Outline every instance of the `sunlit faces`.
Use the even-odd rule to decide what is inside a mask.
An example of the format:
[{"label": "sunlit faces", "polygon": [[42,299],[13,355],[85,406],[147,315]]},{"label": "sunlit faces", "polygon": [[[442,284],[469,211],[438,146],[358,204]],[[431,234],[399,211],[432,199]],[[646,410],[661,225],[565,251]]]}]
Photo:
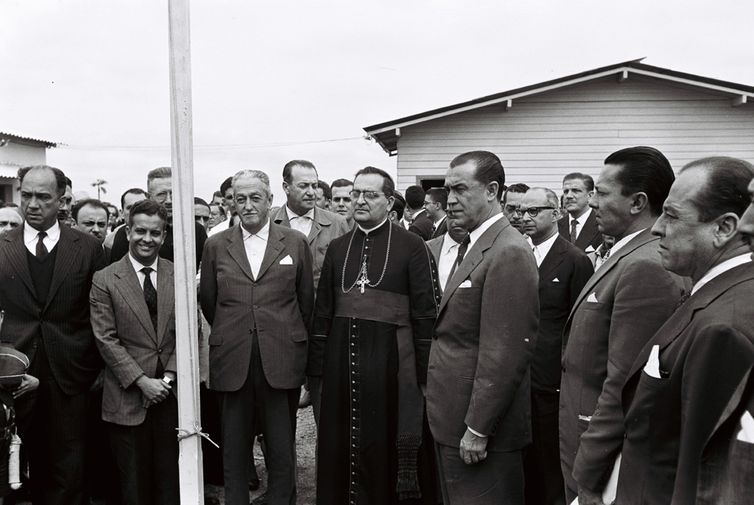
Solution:
[{"label": "sunlit faces", "polygon": [[168,213],[168,219],[172,219],[172,178],[167,177],[153,179],[148,182],[148,191],[151,199],[156,202],[162,204],[166,209]]},{"label": "sunlit faces", "polygon": [[234,196],[232,187],[229,187],[225,192],[223,198],[225,208],[227,209],[231,216],[235,215],[236,211],[235,206]]},{"label": "sunlit faces", "polygon": [[309,167],[298,165],[294,165],[291,170],[290,183],[283,181],[283,188],[287,196],[287,201],[288,207],[298,215],[304,215],[315,206],[317,197],[318,181],[317,171]]},{"label": "sunlit faces", "polygon": [[476,180],[475,175],[477,167],[475,161],[467,161],[466,163],[447,169],[445,180],[445,187],[448,192],[448,198],[447,213],[450,218],[457,220],[458,224],[468,231],[472,231],[488,218],[491,214],[497,199],[498,185],[494,183],[483,184]]},{"label": "sunlit faces", "polygon": [[59,194],[54,172],[44,168],[35,168],[26,173],[20,188],[21,202],[21,208],[27,223],[38,231],[45,231],[53,225],[58,217],[58,213],[63,206],[63,195]]},{"label": "sunlit faces", "polygon": [[563,206],[570,215],[574,217],[579,217],[586,211],[593,192],[587,190],[587,187],[582,179],[575,178],[569,179],[563,182]]},{"label": "sunlit faces", "polygon": [[748,206],[739,223],[739,230],[745,240],[748,244],[751,251],[754,253],[754,179],[748,184],[748,189],[750,200],[750,205]]},{"label": "sunlit faces", "polygon": [[522,198],[519,208],[516,213],[520,218],[522,231],[530,237],[535,244],[539,244],[557,232],[557,223],[560,216],[560,211],[555,203],[549,200],[546,191],[539,189],[534,189],[528,191]]},{"label": "sunlit faces", "polygon": [[350,193],[354,186],[343,186],[341,187],[333,187],[332,190],[331,210],[343,216],[349,223],[353,218],[353,202]]},{"label": "sunlit faces", "polygon": [[126,231],[129,243],[129,250],[131,254],[137,261],[143,265],[150,265],[157,259],[160,248],[165,238],[165,234],[166,222],[158,215],[149,215],[140,213],[133,216],[133,222],[131,226],[127,226]]},{"label": "sunlit faces", "polygon": [[383,191],[384,187],[384,177],[378,174],[362,174],[355,179],[351,195],[354,211],[353,216],[355,221],[362,227],[366,229],[374,228],[387,218],[387,215],[393,204],[394,200],[393,196],[387,197]]},{"label": "sunlit faces", "polygon": [[213,228],[221,222],[225,221],[226,217],[223,209],[221,205],[213,203],[214,204],[210,204],[210,212],[208,226],[209,230]]},{"label": "sunlit faces", "polygon": [[108,215],[104,208],[91,205],[85,205],[79,209],[77,216],[76,228],[95,237],[100,243],[104,242],[107,233],[108,219]]},{"label": "sunlit faces", "polygon": [[622,169],[620,165],[607,164],[603,168],[596,183],[596,191],[589,201],[589,205],[594,210],[596,222],[600,233],[614,236],[618,241],[623,237],[631,222],[631,210],[634,203],[634,195],[623,196],[622,187],[616,178]]},{"label": "sunlit faces", "polygon": [[123,199],[123,217],[125,222],[128,222],[130,210],[134,204],[147,198],[145,194],[141,193],[127,193]]},{"label": "sunlit faces", "polygon": [[234,181],[233,188],[236,211],[240,217],[242,225],[248,232],[253,234],[257,232],[267,223],[269,211],[272,203],[272,195],[267,184],[258,178],[250,175],[243,175]]},{"label": "sunlit faces", "polygon": [[64,194],[61,200],[61,206],[58,213],[57,219],[62,222],[68,226],[71,226],[72,222],[71,214],[71,210],[75,202],[73,197],[72,188],[70,185],[66,185],[66,189]]},{"label": "sunlit faces", "polygon": [[510,191],[506,193],[506,201],[503,205],[503,212],[505,216],[516,229],[523,233],[522,226],[521,215],[516,213],[516,211],[524,197],[524,193],[510,192]]},{"label": "sunlit faces", "polygon": [[202,204],[194,204],[194,214],[196,222],[203,226],[207,231],[208,227],[210,218],[210,208]]},{"label": "sunlit faces", "polygon": [[0,208],[0,235],[1,235],[13,229],[17,228],[21,226],[23,222],[21,215],[13,208],[5,207],[7,208]]}]

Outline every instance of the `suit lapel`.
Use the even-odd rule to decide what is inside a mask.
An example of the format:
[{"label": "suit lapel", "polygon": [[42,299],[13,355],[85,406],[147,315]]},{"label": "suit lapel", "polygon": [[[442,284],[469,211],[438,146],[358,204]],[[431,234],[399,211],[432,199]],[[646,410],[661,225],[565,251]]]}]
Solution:
[{"label": "suit lapel", "polygon": [[79,236],[64,225],[60,225],[60,237],[56,246],[57,249],[54,268],[48,296],[44,307],[44,311],[48,308],[56,293],[66,276],[70,274],[74,262],[80,253]]},{"label": "suit lapel", "polygon": [[311,228],[308,237],[308,242],[310,245],[314,243],[317,237],[320,233],[322,231],[323,225],[330,224],[325,222],[324,216],[321,214],[315,206],[314,213]]},{"label": "suit lapel", "polygon": [[272,219],[274,223],[290,228],[290,223],[287,214],[286,209],[284,204],[276,212]]},{"label": "suit lapel", "polygon": [[509,223],[506,219],[501,218],[487,229],[472,247],[467,252],[462,262],[457,268],[453,275],[449,280],[443,295],[438,314],[442,312],[449,299],[460,285],[483,260],[484,252],[490,248],[497,237]]},{"label": "suit lapel", "polygon": [[539,279],[547,279],[550,274],[562,263],[566,248],[564,244],[566,241],[562,237],[558,236],[552,246],[548,253],[543,260],[539,268]]},{"label": "suit lapel", "polygon": [[[117,264],[114,274],[119,280],[116,284],[116,288],[121,294],[150,338],[156,343],[158,342],[156,331],[152,324],[151,318],[144,297],[143,290],[140,284],[136,273],[127,254]],[[160,276],[158,272],[158,286],[160,283]],[[158,293],[158,304],[160,297],[160,293]]]},{"label": "suit lapel", "polygon": [[158,316],[157,333],[157,345],[161,344],[165,336],[170,321],[173,315],[174,307],[174,286],[173,269],[169,267],[165,260],[159,259],[157,269]]},{"label": "suit lapel", "polygon": [[582,229],[576,241],[575,245],[584,250],[587,248],[594,238],[599,232],[596,223],[595,211],[592,211],[584,224]]},{"label": "suit lapel", "polygon": [[236,262],[244,273],[250,280],[254,281],[254,280],[245,250],[243,238],[243,232],[240,226],[234,230],[229,239],[229,244],[227,249],[229,254]]},{"label": "suit lapel", "polygon": [[33,298],[36,299],[36,293],[30,273],[26,247],[24,243],[23,225],[15,230],[8,232],[3,239],[11,243],[8,249],[9,253],[8,257],[10,262],[13,266],[14,270],[31,293]]},{"label": "suit lapel", "polygon": [[269,229],[268,241],[264,256],[256,279],[260,279],[273,263],[284,249],[284,245],[282,241],[284,236],[280,232],[278,227],[272,222]]}]

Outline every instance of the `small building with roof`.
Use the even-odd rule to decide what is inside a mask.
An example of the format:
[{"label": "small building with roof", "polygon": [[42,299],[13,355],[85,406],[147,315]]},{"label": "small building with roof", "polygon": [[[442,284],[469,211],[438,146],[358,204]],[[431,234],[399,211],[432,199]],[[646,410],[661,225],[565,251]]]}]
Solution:
[{"label": "small building with roof", "polygon": [[0,131],[0,200],[7,202],[19,202],[17,173],[18,169],[25,166],[46,164],[46,149],[57,147],[57,143],[8,133]]},{"label": "small building with roof", "polygon": [[397,156],[397,187],[402,191],[410,185],[419,184],[426,188],[441,185],[449,163],[456,155],[473,150],[487,150],[499,155],[505,168],[507,184],[522,183],[559,190],[563,176],[570,172],[583,172],[596,177],[607,155],[621,148],[638,145],[650,145],[662,151],[676,170],[691,161],[705,156],[728,155],[754,162],[754,87],[653,66],[633,60],[591,70],[364,127],[365,132],[391,156]]}]

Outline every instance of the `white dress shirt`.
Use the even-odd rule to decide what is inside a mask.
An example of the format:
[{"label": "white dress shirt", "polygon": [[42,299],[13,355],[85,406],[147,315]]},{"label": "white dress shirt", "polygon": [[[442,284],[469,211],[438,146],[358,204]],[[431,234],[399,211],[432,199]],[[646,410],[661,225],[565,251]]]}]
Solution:
[{"label": "white dress shirt", "polygon": [[[27,223],[24,223],[24,242],[27,249],[31,254],[36,256],[36,249],[38,241],[38,237],[39,231],[35,229]],[[47,249],[48,252],[51,252],[58,242],[60,237],[60,225],[56,220],[52,227],[46,230],[46,235],[43,240],[43,243]]]},{"label": "white dress shirt", "polygon": [[692,295],[698,291],[703,286],[718,276],[731,269],[752,261],[752,254],[749,252],[736,256],[714,266],[692,287],[691,294]]},{"label": "white dress shirt", "polygon": [[291,228],[302,233],[307,237],[309,236],[314,218],[314,210],[313,208],[303,215],[300,216],[293,211],[286,205],[285,208]]},{"label": "white dress shirt", "polygon": [[557,229],[556,232],[549,238],[544,241],[538,245],[535,245],[532,243],[533,252],[537,263],[537,267],[539,268],[556,240],[558,236]]},{"label": "white dress shirt", "polygon": [[502,212],[489,218],[479,225],[476,229],[469,233],[469,244],[467,252],[471,250],[474,245],[481,235],[496,222],[503,218],[504,214]]},{"label": "white dress shirt", "polygon": [[443,239],[438,264],[438,274],[441,287],[444,290],[454,263],[456,261],[460,244],[453,239],[448,232],[443,237]]},{"label": "white dress shirt", "polygon": [[570,234],[572,223],[575,219],[577,221],[576,230],[577,239],[583,229],[585,223],[591,215],[592,211],[591,207],[587,206],[586,212],[582,215],[577,218],[573,218],[569,213],[569,222],[568,233]]},{"label": "white dress shirt", "polygon": [[157,257],[151,265],[144,265],[137,261],[129,252],[128,256],[131,263],[133,267],[136,272],[142,290],[144,289],[145,275],[141,270],[146,267],[153,269],[150,273],[150,279],[156,290],[157,284],[157,267],[158,259]]},{"label": "white dress shirt", "polygon": [[255,234],[249,233],[245,228],[241,227],[246,255],[253,275],[256,280],[264,257],[268,241],[269,231],[269,218],[265,225]]},{"label": "white dress shirt", "polygon": [[646,229],[646,228],[639,230],[628,235],[624,237],[620,240],[615,243],[610,249],[610,256],[614,255],[623,247],[635,237]]}]

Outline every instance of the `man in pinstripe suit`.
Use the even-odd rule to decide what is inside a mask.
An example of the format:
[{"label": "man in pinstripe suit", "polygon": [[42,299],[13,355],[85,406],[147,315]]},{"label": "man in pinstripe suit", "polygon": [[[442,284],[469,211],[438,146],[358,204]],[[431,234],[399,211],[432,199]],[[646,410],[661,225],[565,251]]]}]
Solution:
[{"label": "man in pinstripe suit", "polygon": [[179,503],[178,471],[178,447],[175,430],[177,425],[177,402],[172,388],[176,376],[173,265],[169,260],[157,257],[166,233],[167,211],[163,206],[150,200],[143,200],[132,207],[126,230],[129,242],[129,254],[94,275],[90,298],[92,324],[98,347],[106,365],[103,388],[102,417],[108,424],[110,439],[120,475],[123,503],[129,505],[167,505]]},{"label": "man in pinstripe suit", "polygon": [[103,249],[95,238],[57,223],[57,211],[62,208],[67,179],[61,170],[46,165],[19,169],[21,205],[25,218],[24,225],[3,235],[0,241],[0,307],[6,312],[0,340],[11,343],[31,359],[30,374],[40,379],[39,389],[16,404],[21,434],[29,453],[33,478],[32,495],[34,504],[78,505],[85,502],[83,458],[85,441],[87,393],[101,368],[101,362],[95,346],[90,321],[88,298],[92,275],[105,264]]}]

